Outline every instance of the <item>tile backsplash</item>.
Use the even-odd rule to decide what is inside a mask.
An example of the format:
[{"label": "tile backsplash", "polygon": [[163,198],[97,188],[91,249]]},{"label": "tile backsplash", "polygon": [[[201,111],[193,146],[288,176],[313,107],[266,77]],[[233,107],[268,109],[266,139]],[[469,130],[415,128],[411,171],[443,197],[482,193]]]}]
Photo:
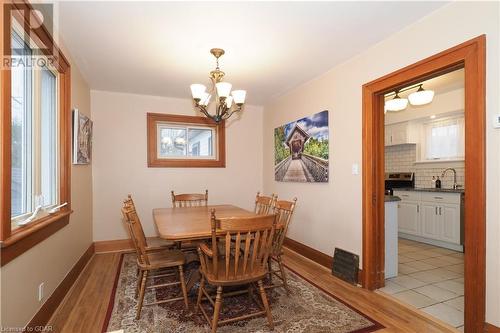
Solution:
[{"label": "tile backsplash", "polygon": [[[432,176],[439,176],[442,182],[442,188],[451,188],[453,184],[453,172],[449,171],[446,173],[445,177],[441,179],[442,171],[451,165],[447,163],[420,163],[416,164],[416,144],[404,144],[406,145],[385,146],[385,172],[415,172],[415,187],[432,187]],[[465,178],[464,171],[465,171],[464,162],[451,162],[452,166],[457,172],[457,183],[463,186]]]}]

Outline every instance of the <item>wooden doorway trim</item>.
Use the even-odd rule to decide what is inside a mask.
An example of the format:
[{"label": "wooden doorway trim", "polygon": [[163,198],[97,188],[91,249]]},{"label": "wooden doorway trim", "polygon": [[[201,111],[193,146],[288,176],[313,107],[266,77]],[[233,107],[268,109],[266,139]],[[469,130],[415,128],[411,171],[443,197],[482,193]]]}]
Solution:
[{"label": "wooden doorway trim", "polygon": [[485,165],[486,159],[485,116],[486,37],[482,35],[473,39],[368,83],[363,86],[363,269],[363,286],[368,289],[376,289],[384,285],[384,116],[383,95],[397,88],[415,83],[453,71],[465,67],[465,187],[467,192],[465,199],[465,331],[473,333],[483,332],[485,319],[485,264],[486,208]]}]

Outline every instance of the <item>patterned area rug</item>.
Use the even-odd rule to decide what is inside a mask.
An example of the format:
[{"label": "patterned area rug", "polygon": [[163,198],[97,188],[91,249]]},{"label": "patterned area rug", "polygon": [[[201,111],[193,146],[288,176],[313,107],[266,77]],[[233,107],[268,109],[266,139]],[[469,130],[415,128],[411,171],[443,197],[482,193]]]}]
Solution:
[{"label": "patterned area rug", "polygon": [[[380,324],[322,290],[296,273],[287,268],[287,274],[291,295],[287,295],[283,288],[268,289],[267,294],[271,307],[275,328],[273,332],[314,333],[334,332],[339,333],[370,332],[383,328]],[[138,332],[201,333],[210,332],[210,328],[200,312],[195,314],[193,310],[199,285],[195,285],[189,293],[190,308],[186,311],[183,302],[179,301],[143,307],[140,321],[135,319],[136,310],[135,289],[137,280],[135,258],[135,254],[123,254],[114,289],[110,301],[107,318],[103,328],[103,332],[119,330],[126,332]],[[227,318],[258,311],[258,307],[248,294],[224,298],[220,320]],[[218,332],[223,333],[235,332],[242,333],[257,332],[261,333],[270,332],[265,317],[258,317],[218,327]],[[174,296],[179,296],[181,289],[175,286],[169,291],[165,288],[158,290],[148,289],[145,298],[145,304]],[[199,267],[196,263],[190,263],[185,269],[187,278]],[[169,278],[155,278],[155,284],[167,282]],[[210,315],[211,309],[207,301],[202,303]],[[224,292],[230,291],[225,288]]]}]

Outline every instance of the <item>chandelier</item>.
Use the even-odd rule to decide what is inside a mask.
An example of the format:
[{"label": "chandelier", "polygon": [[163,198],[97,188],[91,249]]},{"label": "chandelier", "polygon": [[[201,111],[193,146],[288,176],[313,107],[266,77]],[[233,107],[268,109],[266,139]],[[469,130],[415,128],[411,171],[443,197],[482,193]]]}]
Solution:
[{"label": "chandelier", "polygon": [[[207,92],[207,87],[202,84],[193,84],[190,86],[193,99],[195,103],[195,107],[207,117],[218,123],[229,118],[236,112],[241,111],[245,101],[246,95],[246,90],[235,90],[231,92],[232,84],[227,82],[221,82],[225,74],[219,67],[219,58],[226,52],[222,49],[218,48],[214,48],[209,51],[216,59],[216,69],[210,72],[210,76],[212,86],[209,92]],[[212,95],[216,95],[216,101],[215,114],[211,114],[208,112],[208,108]]]}]

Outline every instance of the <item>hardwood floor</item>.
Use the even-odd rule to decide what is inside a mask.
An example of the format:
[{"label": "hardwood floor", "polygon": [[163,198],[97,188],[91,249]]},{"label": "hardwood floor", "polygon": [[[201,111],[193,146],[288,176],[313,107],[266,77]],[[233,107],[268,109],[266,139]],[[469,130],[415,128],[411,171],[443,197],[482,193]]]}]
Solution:
[{"label": "hardwood floor", "polygon": [[[386,328],[377,332],[457,332],[454,328],[444,323],[439,322],[423,312],[418,312],[406,305],[381,294],[350,285],[332,276],[329,270],[290,250],[285,249],[284,264],[329,291],[347,303],[379,322]],[[95,254],[48,324],[52,326],[52,331],[73,333],[82,332],[88,333],[101,332],[114,282],[120,258],[120,253]]]}]

